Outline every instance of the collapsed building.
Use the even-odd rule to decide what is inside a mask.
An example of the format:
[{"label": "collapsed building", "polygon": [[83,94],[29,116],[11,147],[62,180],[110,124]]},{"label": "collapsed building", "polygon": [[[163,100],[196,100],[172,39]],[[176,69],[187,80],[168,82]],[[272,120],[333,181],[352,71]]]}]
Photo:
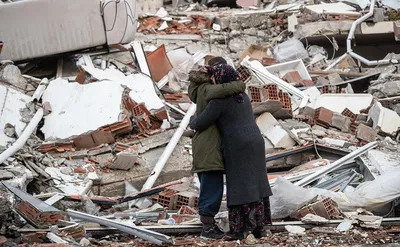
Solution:
[{"label": "collapsed building", "polygon": [[[0,49],[0,243],[9,246],[20,244],[27,246],[134,246],[168,245],[183,246],[237,246],[255,244],[262,246],[323,246],[398,243],[399,217],[398,199],[400,195],[398,159],[400,116],[400,101],[397,41],[399,37],[398,5],[390,1],[304,2],[288,1],[236,1],[240,8],[231,9],[218,1],[204,1],[200,4],[172,0],[172,6],[159,1],[125,1],[121,2],[89,1],[84,3],[32,0],[0,3]],[[182,135],[196,109],[187,94],[189,70],[205,64],[214,56],[222,56],[238,70],[251,99],[255,118],[265,141],[266,164],[274,195],[271,199],[273,222],[270,235],[260,240],[246,239],[241,242],[203,241],[198,238],[201,228],[197,213],[199,181],[191,172],[191,139]],[[24,10],[27,4],[35,17],[30,24],[14,12]],[[221,227],[227,230],[226,202],[217,218]],[[80,16],[67,25],[69,15],[80,12]],[[59,17],[52,22],[46,14],[50,12]],[[18,37],[17,29],[26,34],[26,40]]]}]

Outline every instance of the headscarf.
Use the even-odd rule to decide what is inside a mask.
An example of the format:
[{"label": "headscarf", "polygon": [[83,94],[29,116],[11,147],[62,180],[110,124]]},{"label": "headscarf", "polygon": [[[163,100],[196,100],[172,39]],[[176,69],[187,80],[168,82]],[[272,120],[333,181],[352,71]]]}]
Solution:
[{"label": "headscarf", "polygon": [[235,69],[231,66],[226,64],[220,64],[216,66],[207,66],[205,67],[207,70],[209,74],[213,76],[217,84],[229,83],[236,80],[239,76]]},{"label": "headscarf", "polygon": [[[236,81],[239,76],[239,75],[235,69],[231,66],[226,64],[220,64],[216,66],[205,66],[205,68],[209,74],[213,76],[214,78],[216,83],[218,84],[229,83],[233,81]],[[233,96],[236,101],[239,102],[243,102],[243,96],[242,94],[238,94]]]}]

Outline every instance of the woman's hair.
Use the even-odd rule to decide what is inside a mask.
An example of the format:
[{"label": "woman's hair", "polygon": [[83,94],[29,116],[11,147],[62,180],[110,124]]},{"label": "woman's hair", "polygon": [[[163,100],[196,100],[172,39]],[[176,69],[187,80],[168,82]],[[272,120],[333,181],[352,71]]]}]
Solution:
[{"label": "woman's hair", "polygon": [[208,65],[211,66],[217,66],[221,64],[227,64],[227,62],[224,58],[220,57],[213,57],[215,58],[211,58],[208,62]]}]

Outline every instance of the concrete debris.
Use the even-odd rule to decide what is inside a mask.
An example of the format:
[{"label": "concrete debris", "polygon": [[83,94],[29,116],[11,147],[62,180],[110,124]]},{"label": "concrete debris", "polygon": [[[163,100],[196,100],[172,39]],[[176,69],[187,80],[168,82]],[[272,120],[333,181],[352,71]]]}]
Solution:
[{"label": "concrete debris", "polygon": [[[0,16],[9,30],[20,30],[28,39],[20,39],[10,32],[0,46],[0,246],[143,246],[158,245],[191,246],[327,246],[399,243],[399,178],[400,79],[398,66],[400,55],[386,51],[400,52],[392,45],[400,39],[400,16],[396,2],[386,0],[377,5],[374,0],[353,0],[337,3],[278,1],[172,1],[172,5],[162,1],[129,0],[112,4],[90,0],[83,4],[57,3],[41,8],[42,0],[32,1],[30,10],[35,16],[32,20],[41,30],[15,19],[13,12],[23,7],[21,3],[3,0],[0,4]],[[191,70],[201,69],[217,56],[223,57],[239,74],[238,80],[244,81],[256,122],[264,138],[269,181],[272,186],[271,213],[274,220],[262,237],[248,233],[240,241],[208,241],[198,238],[202,229],[199,212],[200,181],[191,172],[193,131],[187,128],[189,119],[197,111],[188,94]],[[216,221],[223,230],[229,230],[229,209],[224,195]],[[71,11],[79,12],[81,17],[71,20]],[[82,34],[71,43],[72,33]],[[57,28],[65,25],[66,19],[71,30]],[[337,33],[346,35],[346,40],[339,38]]]},{"label": "concrete debris", "polygon": [[293,226],[287,225],[289,226],[285,226],[285,229],[292,235],[305,235],[306,233],[305,231],[306,229],[302,227],[298,226]]},{"label": "concrete debris", "polygon": [[353,224],[353,220],[345,219],[343,222],[338,225],[337,230],[342,233],[347,232],[352,228]]},{"label": "concrete debris", "polygon": [[0,134],[0,146],[6,147],[9,144],[15,141],[22,133],[27,124],[22,121],[20,110],[25,108],[27,103],[30,101],[30,97],[11,88],[6,86],[0,85]]},{"label": "concrete debris", "polygon": [[296,144],[290,136],[282,127],[280,124],[270,113],[267,112],[263,114],[258,118],[257,119],[257,124],[259,127],[264,136],[270,141],[271,141],[275,148],[287,148],[292,147]]},{"label": "concrete debris", "polygon": [[127,170],[131,169],[137,162],[138,155],[138,151],[134,149],[130,148],[118,153],[114,161],[108,166],[110,169],[114,169]]},{"label": "concrete debris", "polygon": [[321,225],[325,224],[329,222],[330,221],[325,218],[317,215],[310,214],[308,214],[302,218],[301,221],[304,223],[317,225]]},{"label": "concrete debris", "polygon": [[370,109],[368,115],[368,120],[372,120],[374,129],[390,136],[396,136],[400,127],[400,116],[395,112],[382,106],[382,104],[378,102],[376,102]]}]

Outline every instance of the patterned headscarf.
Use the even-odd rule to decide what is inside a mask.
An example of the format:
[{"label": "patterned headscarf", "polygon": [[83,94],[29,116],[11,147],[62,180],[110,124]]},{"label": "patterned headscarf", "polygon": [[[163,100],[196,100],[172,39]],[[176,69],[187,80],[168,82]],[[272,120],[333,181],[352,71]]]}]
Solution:
[{"label": "patterned headscarf", "polygon": [[[205,66],[205,68],[210,75],[214,78],[216,83],[218,84],[229,83],[233,81],[236,81],[239,76],[239,75],[235,69],[231,66],[226,64],[220,64],[216,66]],[[242,94],[238,94],[233,96],[234,99],[238,102],[244,102],[243,96]]]},{"label": "patterned headscarf", "polygon": [[206,67],[208,73],[213,76],[217,84],[229,83],[236,80],[239,76],[239,75],[233,67],[229,65],[225,64],[220,64],[216,66],[206,66],[205,69]]}]

